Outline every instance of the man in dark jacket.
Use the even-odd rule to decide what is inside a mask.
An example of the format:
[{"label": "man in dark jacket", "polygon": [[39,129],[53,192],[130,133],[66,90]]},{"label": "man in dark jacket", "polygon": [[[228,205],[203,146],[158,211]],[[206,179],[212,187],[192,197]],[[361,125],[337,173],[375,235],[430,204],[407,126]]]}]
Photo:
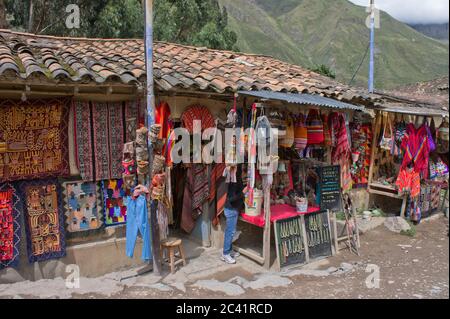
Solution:
[{"label": "man in dark jacket", "polygon": [[244,188],[242,180],[242,167],[238,165],[236,177],[237,183],[229,183],[228,186],[227,198],[225,206],[226,227],[225,231],[224,246],[222,257],[221,259],[225,262],[229,264],[235,264],[236,262],[235,258],[238,257],[238,253],[233,251],[232,248],[233,239],[236,232],[236,228],[239,215],[244,206],[244,196],[243,192]]}]

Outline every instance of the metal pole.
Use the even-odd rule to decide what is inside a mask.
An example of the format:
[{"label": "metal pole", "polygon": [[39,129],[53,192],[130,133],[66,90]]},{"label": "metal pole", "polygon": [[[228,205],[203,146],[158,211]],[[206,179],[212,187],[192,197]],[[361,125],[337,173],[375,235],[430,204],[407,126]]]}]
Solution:
[{"label": "metal pole", "polygon": [[370,18],[370,52],[369,73],[369,92],[372,93],[374,92],[374,52],[375,48],[374,44],[375,40],[375,0],[370,0],[371,15]]},{"label": "metal pole", "polygon": [[[155,122],[154,112],[155,106],[153,71],[153,0],[145,0],[145,51],[147,79],[147,88],[146,92],[147,98],[147,108],[146,124],[150,132],[151,127]],[[156,210],[150,210],[149,214],[152,242],[153,264],[153,271],[155,275],[160,275],[161,273],[160,239],[156,215],[155,214]],[[152,168],[153,158],[153,147],[149,138],[148,142],[150,159],[149,167]],[[150,185],[150,179],[146,182]]]}]

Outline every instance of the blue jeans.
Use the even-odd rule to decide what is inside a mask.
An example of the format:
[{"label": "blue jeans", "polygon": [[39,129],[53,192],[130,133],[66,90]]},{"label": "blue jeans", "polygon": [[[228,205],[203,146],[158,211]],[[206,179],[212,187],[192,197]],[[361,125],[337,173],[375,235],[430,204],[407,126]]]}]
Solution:
[{"label": "blue jeans", "polygon": [[225,208],[224,215],[225,213],[226,221],[226,227],[225,231],[224,244],[223,255],[229,255],[232,251],[232,244],[234,236],[236,232],[236,228],[239,214],[237,210]]},{"label": "blue jeans", "polygon": [[145,196],[141,195],[135,201],[130,197],[126,198],[127,213],[126,236],[126,255],[131,258],[133,257],[135,245],[137,240],[138,232],[139,231],[143,240],[142,260],[147,261],[152,259],[151,243],[150,234],[150,227],[148,219],[148,215],[147,202]]}]

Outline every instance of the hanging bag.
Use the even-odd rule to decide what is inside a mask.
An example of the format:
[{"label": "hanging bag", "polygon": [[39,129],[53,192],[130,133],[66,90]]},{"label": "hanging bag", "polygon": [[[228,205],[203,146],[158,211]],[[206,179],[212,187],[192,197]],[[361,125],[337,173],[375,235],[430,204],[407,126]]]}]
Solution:
[{"label": "hanging bag", "polygon": [[323,123],[321,119],[318,111],[313,109],[314,110],[310,110],[306,124],[307,130],[308,145],[313,145],[322,144],[324,141],[324,132]]},{"label": "hanging bag", "polygon": [[[393,134],[392,125],[389,119],[390,118],[387,118],[385,124],[383,132],[383,135],[380,142],[380,148],[384,150],[391,151],[393,147],[394,139]],[[387,127],[389,127],[389,136],[386,136]]]},{"label": "hanging bag", "polygon": [[281,139],[280,144],[280,146],[287,148],[291,148],[293,145],[295,141],[295,131],[294,122],[291,116],[289,115],[287,115],[286,126],[286,132],[285,137]]},{"label": "hanging bag", "polygon": [[332,144],[332,139],[331,134],[328,123],[328,118],[327,114],[323,114],[322,117],[323,126],[324,136],[324,145],[327,146],[331,146]]},{"label": "hanging bag", "polygon": [[294,133],[295,137],[295,147],[297,151],[302,152],[307,147],[308,141],[308,134],[307,129],[305,123],[306,120],[304,115],[300,113],[297,117],[295,131]]}]

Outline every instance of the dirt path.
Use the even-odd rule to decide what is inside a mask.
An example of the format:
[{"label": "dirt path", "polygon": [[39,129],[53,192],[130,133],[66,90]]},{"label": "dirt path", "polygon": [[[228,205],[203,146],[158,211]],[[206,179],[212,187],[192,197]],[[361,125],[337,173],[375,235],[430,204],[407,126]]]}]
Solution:
[{"label": "dirt path", "polygon": [[[237,266],[231,267],[218,262],[218,252],[212,251],[190,261],[188,265],[178,272],[169,280],[170,276],[163,278],[152,275],[135,277],[124,281],[116,278],[123,273],[110,274],[97,278],[81,278],[81,286],[79,290],[67,289],[63,278],[33,282],[23,282],[10,285],[0,285],[0,298],[124,298],[128,299],[145,298],[206,298],[225,299],[230,298],[275,299],[279,298],[288,299],[306,298],[310,299],[379,298],[386,299],[409,298],[413,299],[432,298],[449,299],[449,251],[448,220],[442,216],[418,225],[415,238],[389,232],[383,225],[361,236],[361,257],[343,251],[338,255],[312,264],[300,269],[293,269],[279,273],[267,273],[253,263],[241,257]],[[186,275],[188,270],[198,270],[198,276]]]},{"label": "dirt path", "polygon": [[[417,227],[417,233],[414,238],[389,232],[383,225],[361,237],[362,248],[360,257],[343,252],[337,256],[328,259],[329,264],[323,265],[324,269],[331,267],[339,267],[343,261],[353,265],[353,269],[343,274],[323,277],[309,277],[304,275],[290,278],[294,282],[287,287],[256,289],[247,289],[244,295],[238,296],[245,298],[339,298],[416,298],[449,298],[449,253],[448,220],[440,216],[440,218],[424,222]],[[117,298],[228,298],[222,293],[187,286],[186,294],[176,289],[170,292],[154,291],[135,287],[125,288],[123,292],[113,296]],[[366,272],[368,264],[379,267],[379,281],[370,280],[370,283],[379,283],[379,288],[367,288],[366,279],[374,271]],[[216,274],[213,279],[221,281],[226,281],[235,276],[245,277],[245,271],[238,268],[232,271]]]}]

